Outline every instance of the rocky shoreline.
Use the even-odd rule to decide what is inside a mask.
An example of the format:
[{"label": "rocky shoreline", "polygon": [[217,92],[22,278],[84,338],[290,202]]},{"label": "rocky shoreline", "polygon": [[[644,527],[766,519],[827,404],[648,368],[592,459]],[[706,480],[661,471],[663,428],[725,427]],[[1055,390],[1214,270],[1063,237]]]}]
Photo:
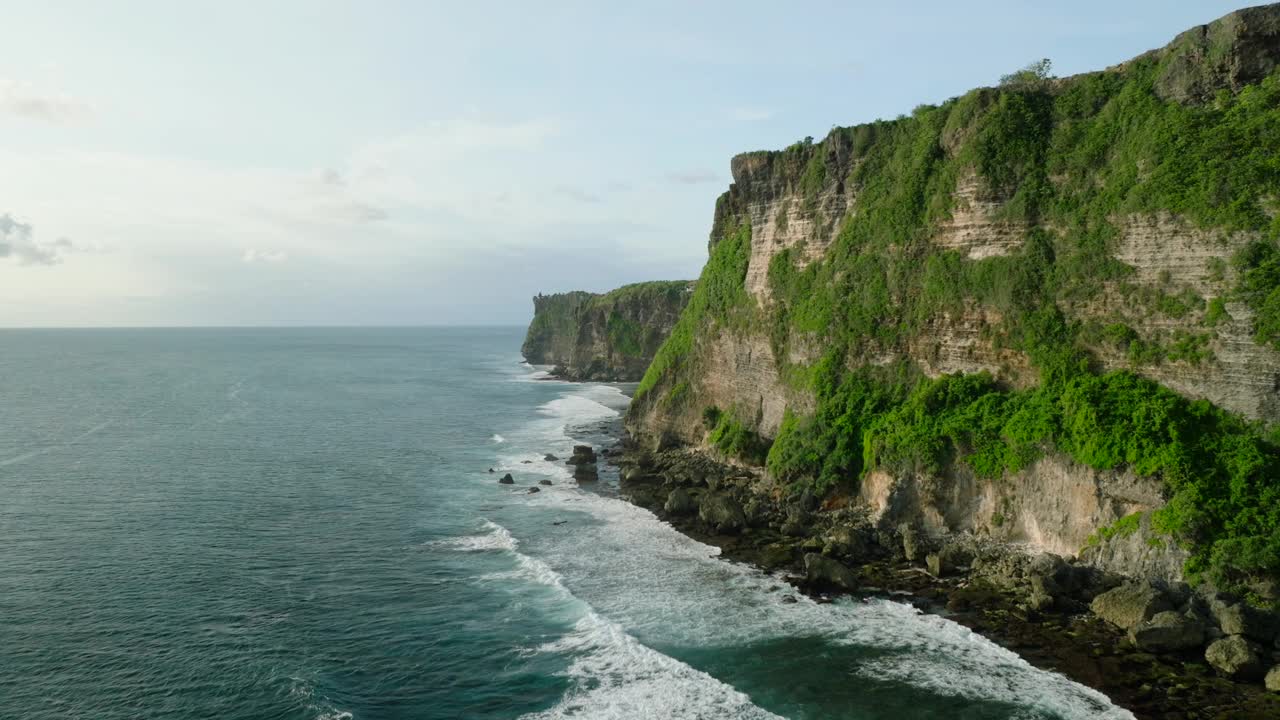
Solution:
[{"label": "rocky shoreline", "polygon": [[933,538],[911,526],[877,527],[859,509],[838,499],[821,502],[809,495],[785,498],[749,468],[723,464],[698,452],[676,449],[651,452],[623,442],[623,452],[606,455],[619,469],[621,496],[650,510],[682,532],[721,549],[725,557],[784,574],[796,589],[822,601],[843,594],[906,601],[925,612],[941,614],[1014,651],[1035,665],[1099,690],[1140,719],[1280,718],[1280,685],[1280,617],[1254,609],[1231,595],[1130,580],[1050,554],[1029,555],[1017,547],[986,542],[972,537]]}]

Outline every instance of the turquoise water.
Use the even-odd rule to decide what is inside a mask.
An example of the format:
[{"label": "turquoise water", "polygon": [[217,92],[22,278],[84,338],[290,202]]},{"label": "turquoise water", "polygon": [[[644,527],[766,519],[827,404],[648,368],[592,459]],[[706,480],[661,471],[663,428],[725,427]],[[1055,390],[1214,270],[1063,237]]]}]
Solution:
[{"label": "turquoise water", "polygon": [[[576,489],[562,465],[541,460],[547,451],[565,457],[576,439],[601,445],[628,399],[616,387],[544,381],[519,358],[520,329],[0,331],[0,716],[20,718],[292,718],[312,720],[391,718],[1130,718],[1089,689],[1039,670],[957,625],[886,601],[786,604],[778,580],[733,563],[614,496],[616,478],[606,472],[597,490]],[[497,485],[489,467],[517,476],[514,489]],[[545,478],[556,484],[533,496],[525,488]]]}]

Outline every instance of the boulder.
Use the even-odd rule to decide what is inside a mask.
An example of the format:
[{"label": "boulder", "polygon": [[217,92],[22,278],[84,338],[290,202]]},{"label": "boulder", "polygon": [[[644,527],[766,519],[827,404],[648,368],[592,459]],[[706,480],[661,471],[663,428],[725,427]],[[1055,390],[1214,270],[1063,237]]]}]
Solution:
[{"label": "boulder", "polygon": [[1261,658],[1261,650],[1258,645],[1239,635],[1231,635],[1215,641],[1208,646],[1205,653],[1205,660],[1221,674],[1232,679],[1243,680],[1255,679],[1261,676],[1263,669]]},{"label": "boulder", "polygon": [[856,590],[859,585],[857,574],[845,565],[834,559],[815,553],[808,553],[803,556],[806,575],[806,580],[812,585],[819,588],[830,587],[848,591]]},{"label": "boulder", "polygon": [[498,482],[501,484],[508,484],[506,485],[514,484],[514,479],[509,472],[501,477]]},{"label": "boulder", "polygon": [[575,466],[573,474],[573,478],[577,483],[590,482],[598,481],[598,470],[595,464],[580,464]]},{"label": "boulder", "polygon": [[927,555],[933,548],[933,544],[930,538],[922,531],[912,525],[904,523],[899,527],[904,555],[907,560],[913,562],[924,561]]},{"label": "boulder", "polygon": [[533,486],[529,488],[528,488],[527,492],[530,494],[536,493],[540,492],[540,490],[537,486]]},{"label": "boulder", "polygon": [[588,463],[592,464],[596,463],[598,459],[596,453],[590,445],[575,445],[573,449],[571,457],[565,463],[573,465],[587,464]]},{"label": "boulder", "polygon": [[1140,650],[1153,653],[1179,651],[1198,647],[1205,642],[1205,625],[1200,619],[1173,611],[1165,611],[1156,614],[1149,620],[1144,621],[1129,630],[1129,640]]},{"label": "boulder", "polygon": [[551,486],[553,484],[551,480],[547,479],[543,479],[539,481],[539,485],[547,486]]},{"label": "boulder", "polygon": [[780,531],[785,535],[793,537],[801,537],[807,534],[811,525],[811,517],[809,512],[799,505],[791,505],[786,507],[786,519],[780,527]]},{"label": "boulder", "polygon": [[668,496],[663,508],[665,512],[676,515],[687,515],[697,511],[698,506],[694,499],[686,489],[682,488],[675,488]]},{"label": "boulder", "polygon": [[1225,635],[1240,635],[1265,644],[1270,644],[1277,637],[1277,618],[1271,613],[1253,607],[1244,602],[1233,602],[1224,596],[1211,597],[1208,603],[1210,613]]},{"label": "boulder", "polygon": [[972,562],[973,557],[971,553],[956,544],[951,544],[942,547],[935,551],[928,553],[925,557],[925,563],[930,573],[936,577],[941,577],[952,574],[959,568],[967,566]]},{"label": "boulder", "polygon": [[699,519],[717,532],[731,532],[741,529],[745,524],[745,516],[743,510],[736,500],[725,494],[719,493],[707,493],[703,498],[698,508]]},{"label": "boulder", "polygon": [[1276,665],[1265,675],[1264,683],[1267,690],[1273,692],[1280,692],[1280,665]]},{"label": "boulder", "polygon": [[823,553],[828,555],[853,559],[865,559],[869,554],[867,538],[859,528],[849,524],[839,524],[826,535]]},{"label": "boulder", "polygon": [[560,460],[556,455],[548,453],[544,456],[544,460],[550,462],[554,462]]},{"label": "boulder", "polygon": [[1158,613],[1173,609],[1161,591],[1145,582],[1128,582],[1099,595],[1090,603],[1090,609],[1101,618],[1123,629],[1130,629],[1151,618]]}]

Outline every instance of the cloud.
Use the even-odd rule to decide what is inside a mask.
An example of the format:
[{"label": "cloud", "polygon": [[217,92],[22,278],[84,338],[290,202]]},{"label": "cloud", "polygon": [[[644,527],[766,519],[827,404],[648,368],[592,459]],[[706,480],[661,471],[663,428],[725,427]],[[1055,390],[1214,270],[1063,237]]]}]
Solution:
[{"label": "cloud", "polygon": [[681,184],[699,184],[716,182],[720,180],[720,176],[716,173],[708,170],[692,170],[688,171],[679,171],[668,173],[665,178],[671,182]]},{"label": "cloud", "polygon": [[285,262],[288,258],[288,254],[281,250],[264,250],[251,248],[245,250],[242,255],[241,260],[246,264],[277,264]]},{"label": "cloud", "polygon": [[59,237],[51,243],[40,243],[34,239],[32,225],[15,220],[12,216],[6,213],[0,216],[0,259],[12,260],[21,265],[53,265],[62,261],[62,254],[76,250],[73,243],[65,237]]},{"label": "cloud", "polygon": [[559,185],[553,189],[556,194],[578,202],[589,203],[598,203],[602,201],[600,196],[579,188],[567,185]]},{"label": "cloud", "polygon": [[47,93],[41,92],[27,84],[0,78],[0,113],[6,114],[30,120],[52,124],[71,124],[87,120],[93,115],[93,107],[86,102],[62,93]]}]

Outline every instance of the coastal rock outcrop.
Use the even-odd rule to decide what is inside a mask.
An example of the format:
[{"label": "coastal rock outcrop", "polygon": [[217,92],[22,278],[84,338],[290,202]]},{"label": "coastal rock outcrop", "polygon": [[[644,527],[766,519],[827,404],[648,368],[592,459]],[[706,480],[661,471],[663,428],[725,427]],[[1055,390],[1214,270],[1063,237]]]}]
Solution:
[{"label": "coastal rock outcrop", "polygon": [[640,380],[658,348],[666,339],[691,295],[693,283],[688,281],[660,281],[628,285],[601,295],[579,291],[534,297],[534,315],[522,347],[522,354],[529,363],[554,366],[554,375],[570,380],[634,382]]}]

